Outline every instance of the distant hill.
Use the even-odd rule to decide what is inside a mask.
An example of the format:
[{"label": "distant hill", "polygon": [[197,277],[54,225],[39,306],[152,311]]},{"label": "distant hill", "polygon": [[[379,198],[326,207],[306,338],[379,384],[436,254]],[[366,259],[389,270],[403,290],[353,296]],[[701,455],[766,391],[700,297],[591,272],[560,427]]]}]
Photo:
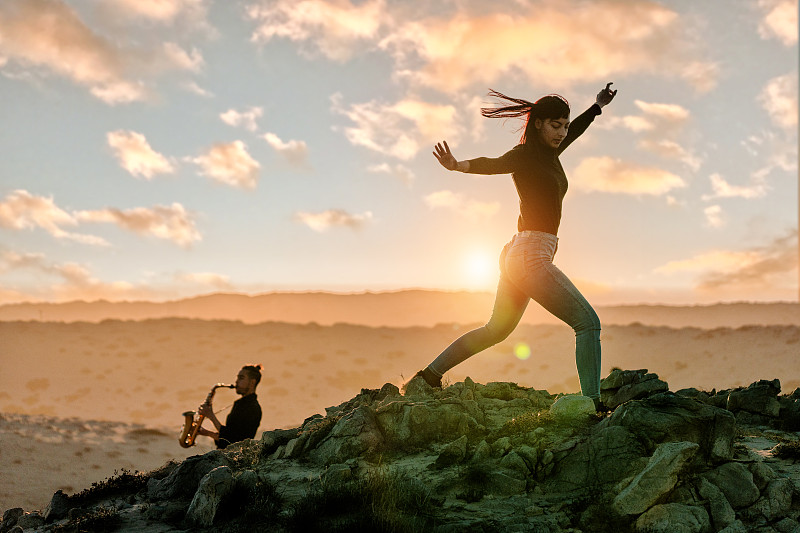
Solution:
[{"label": "distant hill", "polygon": [[[55,303],[30,303],[0,305],[0,321],[99,322],[107,319],[138,320],[175,317],[211,320],[237,320],[250,324],[271,321],[328,325],[336,323],[350,323],[375,327],[384,326],[398,327],[429,326],[439,323],[471,324],[485,322],[491,314],[494,294],[478,292],[452,292],[417,290],[405,290],[393,292],[343,294],[320,292],[279,292],[256,295],[232,294],[212,294],[188,299],[164,302],[110,302],[106,301]],[[730,303],[691,306],[633,305],[597,307],[602,323],[624,325],[637,322],[648,325],[709,328],[751,325],[800,325],[800,303]],[[522,323],[535,324],[551,324],[559,321],[532,302],[526,313]]]}]

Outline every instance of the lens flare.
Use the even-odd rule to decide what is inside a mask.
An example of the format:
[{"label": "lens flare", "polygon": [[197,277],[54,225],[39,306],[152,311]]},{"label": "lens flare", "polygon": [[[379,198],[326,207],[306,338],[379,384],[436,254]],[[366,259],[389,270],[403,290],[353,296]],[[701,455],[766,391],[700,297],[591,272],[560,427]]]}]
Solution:
[{"label": "lens flare", "polygon": [[514,354],[517,358],[521,360],[525,360],[529,358],[531,354],[531,350],[529,346],[525,343],[517,343],[514,348]]}]

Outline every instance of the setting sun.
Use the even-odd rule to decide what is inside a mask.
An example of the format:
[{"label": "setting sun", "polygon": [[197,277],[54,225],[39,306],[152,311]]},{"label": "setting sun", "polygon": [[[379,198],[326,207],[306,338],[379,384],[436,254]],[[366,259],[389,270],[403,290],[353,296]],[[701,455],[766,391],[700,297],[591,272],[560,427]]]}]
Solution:
[{"label": "setting sun", "polygon": [[497,265],[496,258],[490,253],[485,250],[473,250],[465,255],[463,265],[463,270],[465,282],[471,289],[484,289],[489,290],[493,289],[496,284],[499,273]]}]

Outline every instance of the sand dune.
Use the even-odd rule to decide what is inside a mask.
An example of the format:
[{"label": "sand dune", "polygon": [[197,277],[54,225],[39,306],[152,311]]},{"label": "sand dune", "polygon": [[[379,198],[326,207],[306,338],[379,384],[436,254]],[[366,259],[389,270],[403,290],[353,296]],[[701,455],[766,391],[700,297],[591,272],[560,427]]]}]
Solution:
[{"label": "sand dune", "polygon": [[[211,441],[201,438],[201,447],[184,451],[176,442],[184,421],[181,412],[197,408],[215,382],[231,382],[243,363],[260,362],[267,368],[258,392],[264,413],[261,430],[297,426],[305,418],[351,398],[363,388],[378,388],[388,381],[399,385],[470,327],[444,324],[433,327],[373,327],[345,324],[329,326],[272,322],[251,325],[238,321],[171,319],[136,321],[107,320],[97,323],[0,322],[0,479],[0,510],[19,505],[28,509],[45,506],[55,489],[82,488],[110,476],[116,468],[149,470],[172,458],[181,458],[211,449]],[[757,379],[780,378],[785,393],[800,386],[800,326],[753,326],[709,329],[634,325],[603,328],[603,376],[613,367],[650,369],[669,383],[672,390],[691,386],[709,389],[746,385]],[[553,392],[575,392],[579,389],[574,360],[574,335],[566,325],[521,325],[507,340],[462,364],[446,377],[459,382],[467,375],[480,382],[509,381]],[[224,416],[236,396],[231,390],[218,390],[214,406]],[[531,356],[523,360],[513,354],[522,343],[530,348]]]},{"label": "sand dune", "polygon": [[[243,294],[215,294],[169,302],[89,302],[9,304],[0,306],[0,321],[26,321],[72,322],[77,321],[99,322],[106,319],[139,320],[158,318],[196,318],[210,320],[238,320],[248,323],[276,321],[330,325],[337,323],[348,323],[379,327],[385,326],[396,327],[428,326],[440,323],[454,323],[465,324],[486,321],[491,313],[495,294],[482,292],[455,292],[407,290],[392,292],[345,294],[315,292],[299,293],[273,293],[251,296]],[[597,311],[604,325],[626,325],[634,322],[675,327],[736,327],[746,325],[800,325],[800,303],[729,303],[723,304],[692,306],[640,305],[598,307]],[[531,304],[521,322],[529,324],[558,324],[558,320],[538,306]]]}]

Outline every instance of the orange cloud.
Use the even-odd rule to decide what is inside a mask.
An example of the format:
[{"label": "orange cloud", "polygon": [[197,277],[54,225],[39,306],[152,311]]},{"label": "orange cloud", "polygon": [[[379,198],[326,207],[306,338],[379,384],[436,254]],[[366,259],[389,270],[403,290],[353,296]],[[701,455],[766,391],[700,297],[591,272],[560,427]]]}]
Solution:
[{"label": "orange cloud", "polygon": [[487,15],[471,15],[463,10],[445,18],[433,17],[402,24],[381,42],[382,47],[394,53],[399,65],[399,73],[419,83],[449,92],[455,92],[475,82],[488,86],[507,76],[521,74],[539,86],[557,87],[590,80],[600,80],[631,72],[647,72],[683,78],[698,90],[707,91],[716,84],[716,65],[696,60],[689,35],[681,36],[681,22],[677,13],[656,2],[649,1],[633,2],[604,1],[584,2],[566,0],[555,4],[540,1],[528,3],[529,9],[515,8],[512,13],[497,12]]},{"label": "orange cloud", "polygon": [[759,0],[759,7],[766,11],[759,26],[759,30],[762,37],[766,39],[772,38],[776,38],[782,42],[785,46],[792,46],[798,42],[798,4],[796,0]]},{"label": "orange cloud", "polygon": [[269,0],[253,4],[247,9],[248,16],[258,24],[252,36],[252,40],[258,43],[265,43],[276,37],[289,39],[296,42],[311,41],[318,52],[331,59],[339,61],[347,60],[367,42],[375,41],[379,30],[386,20],[386,6],[384,0],[369,0],[355,4],[348,0]]},{"label": "orange cloud", "polygon": [[129,15],[137,16],[151,20],[164,23],[173,23],[179,16],[187,16],[197,12],[205,14],[205,7],[202,0],[105,0],[109,3]]},{"label": "orange cloud", "polygon": [[798,266],[797,259],[797,230],[795,229],[783,236],[775,238],[767,245],[739,251],[715,250],[703,253],[688,259],[670,262],[656,269],[656,273],[668,275],[683,272],[693,272],[698,274],[698,288],[705,290],[725,289],[753,289],[780,286],[789,287],[796,283]]},{"label": "orange cloud", "polygon": [[202,174],[218,182],[235,187],[247,189],[254,189],[257,185],[259,177],[260,164],[251,157],[247,150],[244,142],[238,140],[230,143],[219,143],[214,145],[204,154],[191,160],[200,166]]},{"label": "orange cloud", "polygon": [[331,209],[319,213],[301,212],[295,213],[295,220],[306,225],[316,232],[324,232],[333,227],[348,227],[355,230],[362,228],[368,221],[372,219],[372,213],[368,211],[362,214],[351,214],[344,210],[338,209]]},{"label": "orange cloud", "polygon": [[415,175],[410,169],[400,164],[392,165],[385,163],[381,163],[383,164],[368,166],[367,171],[375,173],[388,174],[399,179],[410,186],[415,181]]},{"label": "orange cloud", "polygon": [[203,239],[195,226],[194,219],[180,203],[174,203],[170,206],[156,206],[152,208],[136,208],[124,210],[112,208],[90,211],[81,211],[76,213],[76,219],[85,222],[100,222],[113,223],[122,228],[141,235],[148,235],[171,241],[185,247]]},{"label": "orange cloud", "polygon": [[157,174],[175,173],[175,168],[166,157],[152,149],[143,135],[132,131],[118,130],[107,134],[107,140],[110,147],[114,149],[114,152],[122,167],[134,176],[142,176],[149,180]]},{"label": "orange cloud", "polygon": [[712,195],[703,196],[704,200],[715,198],[729,198],[736,197],[748,199],[763,197],[766,193],[768,189],[763,175],[759,174],[754,175],[752,184],[748,186],[744,186],[732,185],[719,174],[715,173],[710,176],[710,179],[713,191]]},{"label": "orange cloud", "polygon": [[463,216],[473,219],[487,219],[493,216],[500,208],[499,202],[481,202],[476,200],[470,199],[459,193],[455,193],[449,190],[441,190],[425,196],[424,201],[431,209],[442,208],[449,209]]},{"label": "orange cloud", "polygon": [[122,47],[90,29],[74,10],[61,0],[4,0],[0,5],[0,55],[5,56],[6,67],[11,64],[29,74],[38,75],[39,68],[53,72],[89,89],[94,96],[110,105],[141,101],[148,97],[148,88],[136,75],[153,75],[165,70],[181,70],[198,71],[204,63],[199,51],[186,52],[174,43],[167,43],[152,49]]},{"label": "orange cloud", "polygon": [[259,107],[251,107],[249,110],[241,112],[232,109],[220,114],[220,119],[225,123],[233,127],[241,126],[248,130],[253,132],[258,129],[257,120],[263,115],[263,108]]},{"label": "orange cloud", "polygon": [[581,190],[589,192],[593,191],[635,195],[649,195],[660,196],[676,188],[682,188],[687,186],[682,178],[674,174],[656,167],[647,167],[608,157],[592,157],[584,159],[572,173],[571,183]]},{"label": "orange cloud", "polygon": [[413,158],[424,144],[431,144],[444,137],[456,142],[460,132],[456,119],[457,114],[454,106],[432,104],[415,99],[404,99],[392,104],[385,104],[375,101],[359,104],[353,104],[347,109],[341,102],[341,95],[336,95],[332,98],[333,110],[349,118],[356,125],[344,128],[345,135],[352,144],[365,147],[383,154],[406,160]]},{"label": "orange cloud", "polygon": [[218,290],[229,290],[233,288],[231,284],[228,276],[215,273],[204,272],[200,273],[179,273],[175,275],[175,281],[197,285],[211,287]]},{"label": "orange cloud", "polygon": [[99,245],[109,244],[102,238],[90,235],[66,232],[62,226],[74,227],[78,225],[78,221],[74,215],[65,211],[56,205],[52,197],[35,196],[24,190],[14,190],[0,204],[0,227],[16,230],[39,228],[43,229],[55,238],[72,240],[86,244]]},{"label": "orange cloud", "polygon": [[268,144],[277,152],[287,159],[292,165],[305,167],[308,153],[308,148],[305,142],[296,140],[283,141],[274,133],[268,132],[262,136]]},{"label": "orange cloud", "polygon": [[798,85],[797,72],[781,76],[769,80],[758,97],[759,102],[768,113],[774,124],[789,130],[796,130],[798,123]]}]

